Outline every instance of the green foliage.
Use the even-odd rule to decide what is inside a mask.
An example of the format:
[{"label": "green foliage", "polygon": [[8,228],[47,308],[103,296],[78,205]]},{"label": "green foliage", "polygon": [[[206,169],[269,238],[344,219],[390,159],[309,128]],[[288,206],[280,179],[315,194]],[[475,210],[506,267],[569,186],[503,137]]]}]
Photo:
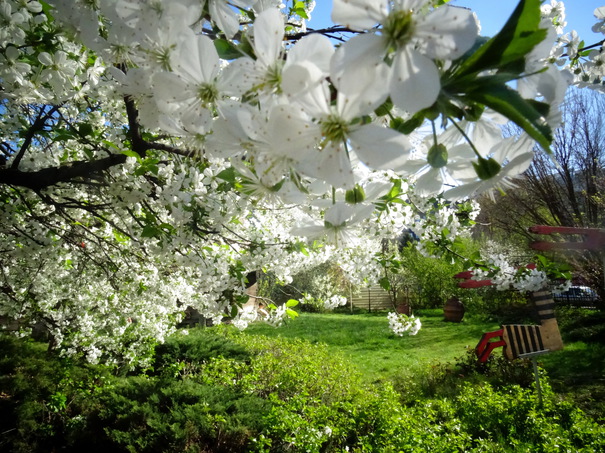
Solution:
[{"label": "green foliage", "polygon": [[9,427],[0,439],[2,451],[27,452],[65,451],[114,452],[339,452],[427,452],[515,452],[602,451],[605,446],[605,430],[572,404],[561,400],[551,390],[548,377],[542,373],[544,404],[539,407],[529,363],[495,358],[486,364],[477,364],[472,351],[453,364],[436,364],[419,373],[403,375],[394,384],[382,378],[365,384],[356,366],[329,346],[296,339],[272,338],[242,333],[226,328],[192,329],[190,336],[176,335],[157,348],[153,368],[147,375],[112,377],[106,368],[82,366],[47,355],[40,345],[22,340],[0,339],[0,402],[3,427]]},{"label": "green foliage", "polygon": [[261,398],[251,395],[244,395],[229,388],[218,388],[214,385],[205,385],[193,380],[150,379],[143,377],[132,377],[121,381],[110,391],[105,393],[99,400],[99,410],[94,412],[90,419],[89,429],[107,434],[98,441],[99,448],[105,442],[104,451],[171,452],[191,452],[203,450],[220,452],[239,451],[249,442],[250,433],[256,432],[262,424],[258,416],[265,412],[270,404]]},{"label": "green foliage", "polygon": [[491,444],[498,444],[503,451],[537,451],[544,452],[577,451],[595,451],[603,448],[605,440],[602,430],[595,423],[581,417],[581,413],[570,404],[557,402],[543,381],[543,390],[546,395],[544,407],[538,405],[535,390],[525,389],[515,385],[508,386],[499,391],[490,386],[464,385],[459,396],[455,400],[455,416],[459,418],[465,430],[474,440],[475,445],[479,446],[484,443],[483,439],[488,439]]},{"label": "green foliage", "polygon": [[109,367],[78,364],[69,360],[53,357],[47,352],[44,344],[19,339],[7,336],[0,336],[0,424],[2,431],[0,438],[0,450],[15,452],[46,452],[61,448],[69,442],[72,430],[79,429],[83,421],[81,414],[81,407],[95,398],[111,379]]},{"label": "green foliage", "polygon": [[556,313],[559,325],[564,334],[564,341],[581,341],[589,343],[599,343],[605,345],[605,312],[601,311],[571,307],[557,307]]},{"label": "green foliage", "polygon": [[150,374],[170,378],[179,376],[184,377],[198,374],[202,365],[212,359],[219,357],[230,357],[234,359],[245,361],[250,357],[250,353],[242,346],[223,336],[218,335],[210,329],[192,329],[188,335],[182,335],[178,334],[168,338],[166,342],[156,347],[153,367]]},{"label": "green foliage", "polygon": [[[456,116],[457,107],[451,99],[459,97],[463,104],[473,108],[475,104],[489,107],[511,119],[540,144],[545,150],[549,150],[552,139],[552,131],[544,119],[546,104],[538,103],[524,99],[507,85],[510,81],[517,79],[525,69],[525,55],[546,38],[547,30],[540,28],[540,0],[522,0],[501,31],[451,70],[443,83],[443,94],[438,101],[441,110],[448,116]],[[484,160],[479,176],[497,173],[493,165]]]},{"label": "green foliage", "polygon": [[434,362],[414,371],[412,376],[409,371],[393,378],[394,385],[400,396],[402,402],[407,405],[412,405],[418,400],[440,398],[453,398],[458,396],[461,390],[461,384],[466,383],[478,386],[488,385],[498,389],[511,385],[517,385],[523,388],[530,388],[534,381],[534,376],[531,362],[522,360],[510,361],[501,355],[494,354],[486,364],[478,362],[473,348],[467,348],[466,354],[452,362]]},{"label": "green foliage", "polygon": [[457,287],[457,281],[452,277],[457,273],[464,270],[459,263],[450,263],[443,259],[424,256],[411,245],[403,248],[400,254],[400,259],[402,270],[407,278],[403,285],[405,292],[410,292],[416,296],[413,302],[414,308],[433,308],[442,307],[447,300],[454,296],[462,298],[473,298],[472,294]]},{"label": "green foliage", "polygon": [[287,304],[289,300],[302,300],[304,296],[309,296],[298,307],[301,311],[317,313],[322,313],[326,311],[324,301],[334,295],[340,295],[345,297],[349,296],[349,285],[340,267],[333,263],[328,262],[295,275],[291,283],[287,284],[277,281],[272,274],[262,274],[259,280],[258,295],[272,300],[277,304]]}]

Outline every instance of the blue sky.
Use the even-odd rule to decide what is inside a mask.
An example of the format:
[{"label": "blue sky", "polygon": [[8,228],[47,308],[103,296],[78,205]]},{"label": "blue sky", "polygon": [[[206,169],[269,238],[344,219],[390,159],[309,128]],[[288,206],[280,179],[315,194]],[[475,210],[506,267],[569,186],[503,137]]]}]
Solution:
[{"label": "blue sky", "polygon": [[[514,0],[451,0],[452,5],[468,7],[476,12],[482,26],[482,35],[492,36],[502,27],[516,6],[518,2]],[[588,45],[604,38],[603,35],[592,33],[591,28],[595,21],[593,13],[594,9],[600,6],[605,6],[605,0],[567,0],[565,4],[568,25],[566,31],[576,30]],[[315,28],[320,28],[332,25],[330,15],[332,0],[316,0],[316,7],[312,16],[312,20],[309,26]]]}]

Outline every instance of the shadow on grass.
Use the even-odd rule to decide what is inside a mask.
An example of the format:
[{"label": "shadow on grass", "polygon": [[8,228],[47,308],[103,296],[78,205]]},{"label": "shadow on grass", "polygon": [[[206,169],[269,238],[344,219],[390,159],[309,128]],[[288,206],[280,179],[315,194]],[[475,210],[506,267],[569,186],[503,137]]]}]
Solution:
[{"label": "shadow on grass", "polygon": [[576,342],[574,343],[568,343],[563,350],[554,352],[544,356],[541,361],[543,366],[548,372],[552,379],[563,380],[572,385],[576,384],[589,383],[593,381],[605,382],[605,345],[599,344],[587,344],[583,342]]},{"label": "shadow on grass", "polygon": [[542,367],[547,371],[554,391],[567,397],[572,400],[581,408],[595,418],[605,422],[605,345],[601,344],[579,342],[567,343],[564,349],[543,356],[541,360]]}]

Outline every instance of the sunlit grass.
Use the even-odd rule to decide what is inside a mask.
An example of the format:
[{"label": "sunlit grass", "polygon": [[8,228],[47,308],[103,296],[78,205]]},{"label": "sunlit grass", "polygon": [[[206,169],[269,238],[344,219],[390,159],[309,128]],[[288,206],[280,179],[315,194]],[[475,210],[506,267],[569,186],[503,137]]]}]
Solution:
[{"label": "sunlit grass", "polygon": [[[468,316],[460,323],[444,322],[442,310],[420,310],[416,314],[424,325],[416,336],[397,337],[389,331],[386,313],[346,314],[320,314],[302,313],[300,317],[279,328],[259,324],[251,326],[245,334],[260,334],[273,337],[299,338],[314,342],[321,342],[350,358],[363,374],[367,383],[383,379],[399,380],[403,377],[423,376],[431,368],[440,364],[451,364],[464,357],[469,347],[474,349],[484,332],[496,330],[501,326],[495,321],[486,321],[485,318]],[[558,393],[566,396],[588,411],[597,419],[601,419],[605,413],[605,344],[583,342],[572,329],[578,322],[571,322],[580,312],[560,313],[565,348],[542,356],[539,360],[541,366],[546,370],[553,388]],[[503,353],[500,349],[493,352],[496,356]],[[586,335],[591,338],[595,337],[589,331]],[[590,315],[593,319],[600,313]]]},{"label": "sunlit grass", "polygon": [[468,347],[475,347],[483,332],[494,330],[498,328],[497,324],[475,320],[454,323],[444,321],[442,310],[418,311],[417,316],[422,320],[423,327],[417,335],[398,337],[390,331],[385,313],[357,314],[322,314],[302,313],[300,317],[279,328],[275,328],[265,325],[254,325],[245,331],[249,334],[259,334],[276,337],[293,338],[301,338],[313,342],[324,343],[347,356],[359,367],[368,381],[391,376],[398,373],[406,373],[416,368],[426,366],[436,362],[450,362],[464,355]]}]

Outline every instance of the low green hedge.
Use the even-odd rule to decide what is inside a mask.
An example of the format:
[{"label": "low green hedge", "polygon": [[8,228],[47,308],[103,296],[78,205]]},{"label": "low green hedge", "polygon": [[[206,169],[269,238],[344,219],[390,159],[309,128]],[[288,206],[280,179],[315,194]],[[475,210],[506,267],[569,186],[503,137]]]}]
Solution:
[{"label": "low green hedge", "polygon": [[228,328],[192,329],[190,336],[178,335],[156,349],[154,367],[130,376],[114,376],[107,368],[76,363],[52,357],[35,343],[5,338],[0,338],[0,450],[15,452],[81,451],[94,452],[367,452],[515,452],[605,451],[605,429],[572,405],[559,399],[550,389],[546,375],[542,377],[544,404],[539,407],[526,366],[512,372],[518,365],[495,361],[481,369],[469,357],[454,366],[436,366],[422,376],[412,376],[397,382],[380,381],[365,386],[353,364],[321,344],[240,334]]}]

